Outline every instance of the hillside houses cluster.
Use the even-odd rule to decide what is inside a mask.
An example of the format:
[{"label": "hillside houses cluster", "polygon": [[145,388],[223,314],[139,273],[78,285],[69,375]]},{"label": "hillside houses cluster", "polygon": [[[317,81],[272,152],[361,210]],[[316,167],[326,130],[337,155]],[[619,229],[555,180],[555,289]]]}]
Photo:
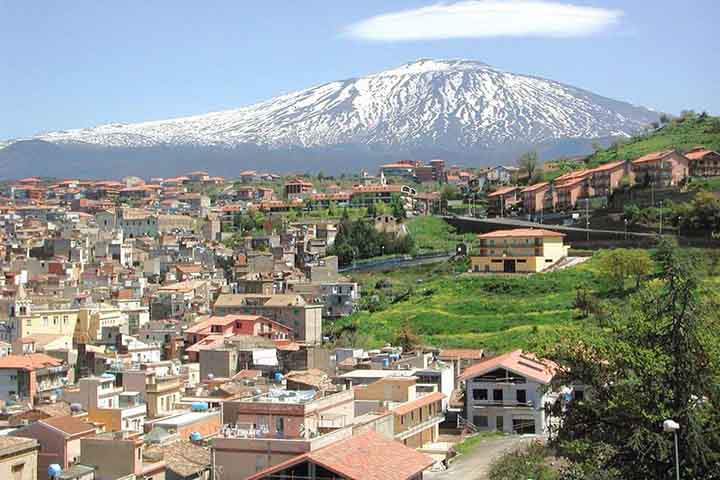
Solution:
[{"label": "hillside houses cluster", "polygon": [[[268,193],[257,173],[232,183],[196,171],[182,177],[145,181],[131,176],[120,182],[26,179],[8,184],[0,197],[0,440],[3,450],[0,471],[13,473],[9,478],[108,479],[213,478],[213,472],[223,471],[231,478],[271,478],[281,471],[294,476],[329,468],[337,478],[365,478],[363,472],[401,471],[401,478],[415,478],[450,453],[438,446],[440,424],[465,418],[459,369],[467,366],[463,359],[433,351],[407,352],[392,346],[372,351],[328,347],[322,325],[355,312],[361,294],[359,286],[339,272],[337,258],[326,254],[338,231],[337,219],[284,221],[279,229],[269,222],[259,231],[239,238],[230,247],[223,243],[222,224],[256,207]],[[368,202],[390,201],[398,187],[369,180],[352,188]],[[243,201],[234,196],[248,187],[256,192]],[[217,188],[214,202],[201,192],[206,188]],[[310,200],[313,192],[304,191],[299,199]],[[383,220],[377,228],[391,228]]]},{"label": "hillside houses cluster", "polygon": [[512,211],[518,211],[531,216],[537,216],[547,212],[570,211],[579,207],[582,201],[598,198],[607,199],[619,187],[622,179],[627,177],[631,183],[654,188],[664,188],[677,187],[689,177],[704,177],[720,175],[720,154],[702,147],[698,147],[684,153],[672,149],[652,152],[630,161],[617,161],[604,164],[594,168],[571,171],[559,176],[550,182],[540,182],[524,187],[510,185],[499,188],[488,195],[488,214],[498,216],[504,215]]}]

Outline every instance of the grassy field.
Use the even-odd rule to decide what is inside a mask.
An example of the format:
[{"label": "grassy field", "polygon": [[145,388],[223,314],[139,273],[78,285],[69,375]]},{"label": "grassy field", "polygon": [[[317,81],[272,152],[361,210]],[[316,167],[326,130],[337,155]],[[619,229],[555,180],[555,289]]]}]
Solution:
[{"label": "grassy field", "polygon": [[337,322],[329,328],[334,335],[344,331],[353,331],[365,346],[379,346],[392,341],[406,321],[425,344],[442,347],[484,348],[495,351],[503,351],[514,348],[540,347],[554,341],[567,329],[582,326],[573,307],[577,286],[583,285],[600,296],[606,295],[607,289],[596,270],[596,262],[592,259],[580,266],[552,273],[524,276],[474,275],[455,272],[461,268],[450,263],[400,270],[381,275],[377,273],[360,275],[355,278],[363,287],[363,296],[370,298],[374,296],[381,299],[375,311],[361,311]]},{"label": "grassy field", "polygon": [[635,137],[626,143],[619,144],[616,148],[611,147],[595,153],[590,159],[590,165],[594,166],[617,160],[632,160],[651,152],[671,148],[675,148],[682,151],[686,151],[696,146],[701,145],[713,150],[720,150],[720,117],[707,117],[703,119],[697,118],[680,121],[673,121],[667,125],[649,134]]},{"label": "grassy field", "polygon": [[418,253],[423,253],[433,251],[453,251],[458,243],[463,242],[471,243],[475,241],[475,234],[460,234],[456,233],[455,229],[442,219],[430,216],[421,216],[412,219],[407,222],[408,229],[415,242]]}]

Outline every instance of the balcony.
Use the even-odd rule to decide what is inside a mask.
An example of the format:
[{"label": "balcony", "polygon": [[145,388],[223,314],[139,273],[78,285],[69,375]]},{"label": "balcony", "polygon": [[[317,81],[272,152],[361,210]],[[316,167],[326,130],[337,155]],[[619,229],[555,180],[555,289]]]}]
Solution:
[{"label": "balcony", "polygon": [[534,402],[530,401],[523,402],[519,402],[516,400],[472,400],[472,405],[474,408],[495,407],[527,408],[532,409],[534,408]]},{"label": "balcony", "polygon": [[517,248],[495,248],[493,249],[481,248],[477,256],[484,257],[528,257],[543,256],[543,248],[523,247],[519,247]]},{"label": "balcony", "polygon": [[146,384],[146,391],[149,393],[160,393],[175,389],[180,389],[181,385],[180,378],[179,376],[167,376],[163,377],[156,377],[153,382]]}]

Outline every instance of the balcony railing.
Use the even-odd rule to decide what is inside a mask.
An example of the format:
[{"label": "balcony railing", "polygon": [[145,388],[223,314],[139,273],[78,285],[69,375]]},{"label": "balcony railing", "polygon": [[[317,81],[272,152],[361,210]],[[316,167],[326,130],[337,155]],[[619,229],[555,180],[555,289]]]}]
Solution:
[{"label": "balcony railing", "polygon": [[515,400],[471,400],[474,407],[516,407],[534,408],[534,402],[530,401],[522,402]]}]

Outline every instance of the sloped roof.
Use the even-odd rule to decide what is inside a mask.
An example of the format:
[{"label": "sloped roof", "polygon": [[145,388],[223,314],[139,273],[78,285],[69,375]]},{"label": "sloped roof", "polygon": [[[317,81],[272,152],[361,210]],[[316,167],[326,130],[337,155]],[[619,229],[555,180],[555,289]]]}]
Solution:
[{"label": "sloped roof", "polygon": [[685,152],[685,157],[691,160],[698,160],[703,158],[708,155],[718,155],[718,153],[712,150],[710,150],[704,147],[696,147],[686,153]]},{"label": "sloped roof", "polygon": [[438,353],[438,358],[443,359],[482,359],[484,355],[484,351],[481,349],[443,349]]},{"label": "sloped roof", "polygon": [[633,164],[657,161],[662,159],[666,157],[674,152],[671,148],[666,150],[658,151],[649,153],[640,157],[632,161]]},{"label": "sloped roof", "polygon": [[393,412],[398,415],[403,415],[409,413],[414,410],[434,402],[436,402],[446,398],[445,394],[441,392],[434,392],[429,394],[422,396],[412,401],[406,402],[395,408]]},{"label": "sloped roof", "polygon": [[516,228],[518,229],[497,230],[487,233],[478,235],[478,239],[498,238],[515,237],[564,237],[565,234],[551,230],[530,228]]},{"label": "sloped roof", "polygon": [[504,187],[497,190],[487,195],[488,197],[489,198],[506,194],[511,193],[519,189],[519,187],[515,186],[510,186],[508,187]]},{"label": "sloped roof", "polygon": [[557,368],[556,364],[548,360],[538,359],[535,355],[518,350],[516,350],[483,361],[469,367],[457,378],[460,380],[466,380],[483,374],[499,368],[503,368],[509,370],[543,384],[548,384],[552,379]]},{"label": "sloped roof", "polygon": [[48,425],[60,431],[69,436],[72,436],[84,433],[95,433],[95,427],[91,424],[84,421],[79,418],[67,415],[69,416],[54,417],[48,418],[40,421],[40,423]]},{"label": "sloped roof", "polygon": [[9,355],[0,358],[0,369],[20,369],[28,371],[32,371],[41,368],[54,367],[62,365],[62,361],[58,359],[42,353],[32,353],[34,354],[16,355]]},{"label": "sloped roof", "polygon": [[550,184],[547,182],[541,182],[529,186],[520,191],[522,192],[520,193],[527,193],[535,191],[541,188],[547,187]]},{"label": "sloped roof", "polygon": [[404,480],[414,477],[432,465],[434,461],[431,457],[405,446],[401,443],[387,438],[373,431],[368,431],[306,454],[298,456],[273,467],[268,468],[248,477],[248,480],[257,480],[302,462],[307,461],[317,464],[345,478],[352,480]]}]

